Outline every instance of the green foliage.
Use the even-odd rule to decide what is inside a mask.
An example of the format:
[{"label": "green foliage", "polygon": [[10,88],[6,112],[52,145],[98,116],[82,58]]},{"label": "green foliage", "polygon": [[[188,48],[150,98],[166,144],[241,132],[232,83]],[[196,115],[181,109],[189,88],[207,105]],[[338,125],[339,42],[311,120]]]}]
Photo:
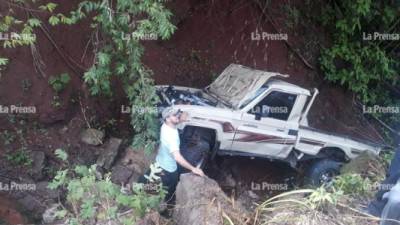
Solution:
[{"label": "green foliage", "polygon": [[29,166],[32,164],[32,160],[25,148],[23,148],[11,153],[7,153],[6,155],[6,159],[12,163],[13,165],[20,166]]},{"label": "green foliage", "polygon": [[59,24],[60,23],[60,19],[56,16],[52,16],[48,19],[50,20],[48,21],[50,25],[54,26]]},{"label": "green foliage", "polygon": [[[336,205],[338,201],[342,195],[342,192],[331,189],[327,189],[326,187],[322,186],[316,189],[303,189],[295,190],[283,193],[268,199],[268,200],[259,205],[257,210],[266,211],[273,211],[276,206],[283,203],[285,204],[288,203],[292,205],[296,205],[310,209],[319,209],[323,208],[328,205]],[[300,196],[306,196],[304,197],[298,197]]]},{"label": "green foliage", "polygon": [[62,104],[60,97],[58,95],[54,95],[52,100],[51,105],[55,108],[59,108],[63,105]]},{"label": "green foliage", "polygon": [[[141,60],[144,50],[140,42],[148,36],[159,37],[164,40],[170,37],[176,28],[170,21],[172,13],[165,8],[163,1],[155,0],[140,0],[136,1],[126,0],[116,1],[114,5],[107,1],[83,1],[79,3],[78,7],[67,15],[55,12],[57,4],[51,2],[43,4],[36,0],[9,0],[14,4],[9,7],[27,8],[31,5],[40,5],[34,9],[50,14],[47,22],[53,26],[61,24],[71,25],[90,15],[92,22],[91,26],[97,32],[101,32],[99,43],[93,44],[100,47],[96,49],[96,59],[94,65],[84,74],[84,81],[90,85],[91,94],[111,96],[113,92],[111,85],[111,80],[115,75],[122,81],[124,89],[131,105],[144,108],[153,107],[158,101],[151,71],[142,64]],[[34,44],[36,38],[33,33],[33,29],[42,25],[42,21],[37,18],[31,17],[29,13],[27,18],[17,18],[13,10],[9,10],[9,14],[0,19],[0,32],[7,32],[18,27],[23,28],[19,31],[15,31],[14,38],[4,41],[3,47],[14,47]],[[156,144],[158,128],[156,115],[149,113],[140,113],[132,112],[132,118],[131,123],[136,133],[132,144],[149,152]],[[64,83],[55,80],[50,82],[56,92],[60,92],[63,88]],[[0,58],[0,65],[6,63],[5,58]],[[59,101],[53,101],[55,107],[60,107]]]},{"label": "green foliage", "polygon": [[40,9],[44,11],[53,12],[54,10],[57,6],[57,4],[51,2],[49,3],[48,4],[39,6],[39,10]]},{"label": "green foliage", "polygon": [[389,166],[394,157],[395,153],[394,151],[384,151],[386,152],[382,152],[382,155],[381,153],[380,158],[386,167],[390,167]]},{"label": "green foliage", "polygon": [[145,178],[151,182],[155,182],[155,181],[160,179],[161,178],[157,175],[155,174],[162,172],[162,169],[158,163],[157,162],[155,163],[150,165],[150,173],[149,175],[145,175]]},{"label": "green foliage", "polygon": [[330,191],[326,188],[322,186],[312,191],[310,195],[308,196],[307,201],[308,205],[313,209],[317,209],[326,206],[327,204],[336,205],[341,195],[342,197],[342,191],[333,189],[333,191]]},{"label": "green foliage", "polygon": [[7,64],[8,64],[9,59],[0,57],[0,79],[2,75],[2,72]]},{"label": "green foliage", "polygon": [[287,17],[286,24],[288,28],[293,29],[300,23],[301,17],[301,12],[296,7],[292,5],[290,0],[287,4],[283,5],[283,8],[287,15]]},{"label": "green foliage", "polygon": [[[112,5],[107,1],[98,2],[88,1],[81,2],[77,10],[73,11],[68,19],[74,22],[86,17],[86,15],[93,15],[91,26],[103,34],[102,46],[97,50],[95,64],[84,74],[84,81],[90,85],[90,90],[92,95],[102,95],[111,96],[113,92],[111,85],[111,80],[113,76],[117,76],[123,83],[123,87],[131,105],[144,108],[153,107],[158,102],[151,71],[141,63],[141,58],[144,50],[141,44],[142,39],[148,35],[159,37],[162,39],[166,39],[170,37],[176,28],[170,21],[172,13],[166,9],[161,1],[153,0],[141,0],[137,1],[125,0],[121,0]],[[156,115],[149,113],[140,113],[132,112],[131,122],[136,134],[133,141],[133,146],[142,147],[148,151],[152,149],[158,136],[157,131],[158,127],[157,122]]]},{"label": "green foliage", "polygon": [[[96,170],[96,164],[89,168],[85,166],[76,166],[74,170],[67,169],[58,171],[52,182],[49,183],[49,188],[54,189],[61,188],[67,190],[67,196],[66,200],[68,204],[69,208],[63,208],[59,210],[57,214],[60,219],[66,220],[68,224],[72,225],[77,224],[91,224],[90,221],[97,221],[97,223],[127,224],[132,224],[146,213],[153,209],[157,209],[166,194],[160,187],[157,194],[153,195],[146,193],[142,185],[134,185],[131,190],[131,194],[122,192],[120,187],[112,183],[109,176],[101,177]],[[62,149],[57,149],[56,154],[59,159],[67,160],[67,155]]]},{"label": "green foliage", "polygon": [[4,131],[0,133],[2,135],[0,135],[5,145],[8,145],[14,142],[16,138],[16,135],[14,133],[10,132],[7,130]]},{"label": "green foliage", "polygon": [[367,178],[363,178],[361,175],[357,174],[343,174],[336,177],[333,182],[333,186],[336,190],[340,190],[341,191],[345,194],[355,196],[362,196],[366,197],[371,195],[373,185],[371,180]]},{"label": "green foliage", "polygon": [[8,63],[8,59],[6,58],[0,58],[0,66],[6,66]]},{"label": "green foliage", "polygon": [[[3,48],[14,48],[18,46],[21,46],[33,44],[36,40],[36,37],[33,32],[33,28],[39,23],[35,20],[30,19],[23,21],[17,18],[12,15],[16,12],[9,10],[7,15],[1,18],[0,19],[0,31],[5,39],[3,42]],[[16,30],[17,26],[20,29]]]},{"label": "green foliage", "polygon": [[332,1],[325,7],[321,14],[320,20],[332,34],[333,44],[330,48],[323,49],[320,60],[322,69],[328,80],[340,83],[359,95],[360,99],[365,103],[374,104],[378,103],[383,104],[390,104],[389,98],[388,85],[398,85],[396,67],[399,65],[392,53],[392,48],[386,44],[379,40],[364,40],[367,33],[392,33],[391,27],[397,24],[398,14],[395,9],[397,7],[385,1],[378,1],[364,0],[354,1],[346,0],[341,2]]},{"label": "green foliage", "polygon": [[49,83],[52,87],[55,92],[59,93],[65,89],[65,88],[69,83],[71,78],[70,77],[67,73],[63,73],[59,75],[54,77],[50,77],[49,81],[48,81]]},{"label": "green foliage", "polygon": [[[37,6],[40,1],[36,0],[10,0],[8,5],[9,9],[4,11],[0,18],[0,32],[4,40],[0,41],[3,48],[15,48],[21,46],[27,46],[35,44],[36,40],[36,36],[34,32],[34,29],[42,26],[42,21],[38,18],[34,17],[33,14],[27,12],[34,11],[44,12],[50,15],[49,22],[52,26],[60,23],[65,24],[70,24],[74,23],[68,19],[64,15],[60,14],[53,15],[53,11],[56,9],[57,4],[50,2],[44,5]],[[1,76],[1,71],[8,62],[7,58],[0,57],[0,78]],[[14,9],[27,9],[26,14],[25,13],[18,15],[17,12],[19,11]],[[54,15],[60,21],[55,23]]]},{"label": "green foliage", "polygon": [[55,152],[56,157],[62,160],[62,161],[66,161],[68,159],[68,155],[64,150],[60,149],[56,149]]},{"label": "green foliage", "polygon": [[[394,107],[400,107],[400,102],[398,98],[398,89],[400,84],[399,73],[400,64],[399,59],[395,52],[398,51],[398,41],[394,40],[383,40],[374,37],[375,33],[380,34],[396,34],[400,27],[400,13],[399,6],[393,2],[381,0],[376,1],[366,0],[350,1],[352,0],[336,1],[330,0],[327,4],[321,2],[322,9],[318,15],[314,18],[322,24],[326,29],[327,33],[331,34],[332,45],[328,48],[321,49],[320,68],[325,74],[327,79],[340,84],[357,94],[358,98],[362,104],[369,105],[376,105]],[[372,115],[389,124],[400,123],[400,118],[395,114],[389,114],[377,113]],[[390,135],[384,134],[390,143]]]}]

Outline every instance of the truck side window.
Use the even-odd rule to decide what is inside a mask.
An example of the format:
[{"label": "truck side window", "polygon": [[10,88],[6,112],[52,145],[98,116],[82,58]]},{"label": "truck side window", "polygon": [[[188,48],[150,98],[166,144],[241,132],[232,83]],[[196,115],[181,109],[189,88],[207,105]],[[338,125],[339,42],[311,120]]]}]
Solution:
[{"label": "truck side window", "polygon": [[262,100],[252,109],[247,113],[253,114],[260,113],[261,117],[265,117],[277,119],[282,120],[287,120],[290,114],[297,97],[297,95],[285,93],[283,92],[273,91]]}]

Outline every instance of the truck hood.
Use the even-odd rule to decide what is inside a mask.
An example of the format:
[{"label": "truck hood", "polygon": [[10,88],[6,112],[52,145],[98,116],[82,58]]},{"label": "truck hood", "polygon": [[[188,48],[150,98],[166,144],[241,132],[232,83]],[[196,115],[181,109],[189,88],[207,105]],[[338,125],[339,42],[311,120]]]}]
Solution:
[{"label": "truck hood", "polygon": [[280,76],[287,77],[288,75],[252,69],[241,65],[235,64],[230,64],[218,77],[215,81],[206,88],[207,92],[225,103],[229,105],[233,108],[238,109],[241,105],[245,101],[255,95],[256,91],[271,78],[275,76]]}]

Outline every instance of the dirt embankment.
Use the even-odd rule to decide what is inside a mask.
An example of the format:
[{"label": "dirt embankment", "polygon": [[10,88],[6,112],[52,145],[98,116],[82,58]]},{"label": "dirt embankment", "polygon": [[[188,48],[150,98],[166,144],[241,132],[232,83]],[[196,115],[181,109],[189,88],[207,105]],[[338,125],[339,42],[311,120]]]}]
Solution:
[{"label": "dirt embankment", "polygon": [[[318,87],[321,93],[311,111],[310,120],[311,125],[328,130],[358,136],[376,138],[376,133],[366,131],[364,122],[352,105],[352,94],[323,81],[323,76],[305,65],[302,61],[283,40],[256,40],[255,33],[282,34],[287,36],[287,40],[295,47],[307,41],[299,35],[299,31],[284,22],[290,19],[282,1],[271,1],[268,10],[274,20],[275,26],[262,14],[259,6],[252,1],[234,1],[230,0],[212,1],[201,1],[181,0],[167,3],[174,13],[174,21],[178,28],[170,41],[144,41],[146,52],[143,60],[146,65],[154,71],[154,77],[157,84],[170,84],[199,87],[207,86],[229,63],[237,63],[263,70],[274,71],[291,75],[289,81],[307,88]],[[77,25],[52,27],[48,25],[49,31],[46,35],[40,28],[36,33],[38,40],[34,51],[28,47],[9,49],[3,53],[10,58],[10,64],[4,72],[0,82],[0,104],[5,105],[19,104],[27,106],[36,106],[37,114],[26,116],[43,124],[65,123],[75,116],[82,116],[81,105],[86,106],[87,120],[92,123],[114,119],[121,124],[118,128],[125,130],[129,128],[127,115],[121,114],[121,105],[126,103],[120,87],[114,89],[119,93],[112,99],[87,98],[87,88],[82,82],[83,73],[93,62],[92,30],[88,27],[90,21],[84,21]],[[72,82],[60,95],[60,100],[54,100],[55,94],[48,83],[48,77],[67,72],[71,75]],[[64,1],[57,10],[64,13],[73,8],[79,1]],[[0,121],[2,129],[10,129],[9,119],[1,114]],[[315,33],[315,27],[301,27],[302,34]],[[310,59],[306,53],[302,53],[316,69],[315,54]],[[3,4],[0,9],[4,11],[8,7]],[[318,52],[315,48],[310,48],[310,52]],[[39,15],[45,20],[49,15]],[[62,104],[58,107],[54,106],[57,101]],[[45,64],[41,68],[37,60]],[[39,66],[43,71],[38,72]],[[51,39],[56,45],[52,44]]]}]

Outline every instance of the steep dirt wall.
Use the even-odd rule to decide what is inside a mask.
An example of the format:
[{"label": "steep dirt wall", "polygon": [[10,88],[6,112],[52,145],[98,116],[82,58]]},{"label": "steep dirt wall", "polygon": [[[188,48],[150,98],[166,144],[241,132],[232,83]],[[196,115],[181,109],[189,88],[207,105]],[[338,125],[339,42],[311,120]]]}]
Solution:
[{"label": "steep dirt wall", "polygon": [[[282,40],[254,40],[254,32],[278,33],[276,29],[287,37],[289,42],[297,44],[302,37],[293,30],[284,29],[285,13],[281,10],[285,2],[272,0],[268,9],[278,23],[274,27],[262,14],[260,8],[252,1],[223,0],[211,1],[178,0],[166,3],[174,13],[174,21],[178,29],[170,41],[143,41],[146,48],[144,63],[154,71],[154,77],[157,84],[172,84],[199,87],[207,86],[229,63],[238,63],[255,68],[283,73],[291,75],[289,81],[307,88],[318,87],[321,93],[311,111],[310,123],[316,127],[353,135],[376,137],[373,133],[360,134],[365,126],[352,105],[352,94],[325,82],[322,75],[308,68],[291,50]],[[89,68],[93,61],[92,46],[89,41],[92,34],[87,21],[73,26],[61,26],[53,28],[48,25],[50,35],[56,47],[43,31],[37,30],[38,41],[36,48],[42,62],[46,65],[41,73],[35,70],[31,47],[27,47],[5,50],[4,54],[12,59],[0,82],[0,104],[6,105],[13,104],[32,105],[37,107],[37,113],[33,116],[43,123],[51,123],[68,120],[81,111],[77,101],[79,92],[88,93],[82,82],[82,76],[85,68]],[[96,114],[105,117],[127,118],[121,115],[119,106],[125,102],[121,89],[116,87],[119,92],[113,100],[92,99],[90,107]],[[54,93],[48,84],[48,76],[57,75],[66,71],[72,76],[72,83],[60,96],[62,106],[57,108],[52,105]],[[66,12],[74,7],[79,1],[59,1],[59,12]],[[31,87],[27,92],[22,90],[23,80],[29,80]],[[3,2],[0,10],[7,9]],[[45,20],[49,15],[39,15]],[[7,123],[3,116],[0,123]],[[313,33],[304,29],[303,33]]]}]

